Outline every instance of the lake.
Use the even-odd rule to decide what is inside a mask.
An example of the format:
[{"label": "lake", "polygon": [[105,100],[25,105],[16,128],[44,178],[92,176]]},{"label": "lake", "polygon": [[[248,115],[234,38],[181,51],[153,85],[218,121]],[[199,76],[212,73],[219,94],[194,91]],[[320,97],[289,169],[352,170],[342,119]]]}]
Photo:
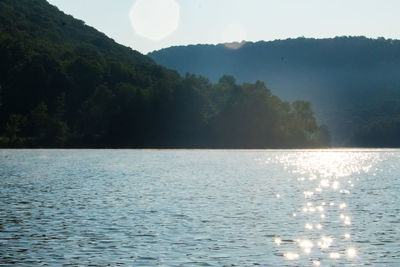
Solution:
[{"label": "lake", "polygon": [[83,150],[0,150],[0,265],[5,266],[15,264],[20,266],[57,265],[198,266],[354,266],[400,266],[400,150],[355,150],[348,150]]}]

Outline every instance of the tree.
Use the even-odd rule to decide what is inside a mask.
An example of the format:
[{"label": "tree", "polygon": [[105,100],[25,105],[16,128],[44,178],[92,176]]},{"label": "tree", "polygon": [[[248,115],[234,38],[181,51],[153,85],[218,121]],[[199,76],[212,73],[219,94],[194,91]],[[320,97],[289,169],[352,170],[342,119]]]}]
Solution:
[{"label": "tree", "polygon": [[5,135],[8,139],[7,143],[11,146],[19,146],[23,145],[23,139],[20,135],[27,122],[26,117],[23,116],[18,114],[11,114],[9,118],[9,120],[6,125],[6,130]]},{"label": "tree", "polygon": [[56,147],[63,147],[66,143],[68,139],[68,133],[69,129],[66,123],[62,121],[59,117],[55,116],[50,116],[48,113],[48,109],[45,103],[41,102],[37,107],[32,110],[31,114],[31,118],[32,130],[34,141],[37,146]]},{"label": "tree", "polygon": [[295,117],[300,121],[306,131],[311,132],[315,131],[317,129],[317,125],[311,105],[311,103],[305,101],[299,100],[293,102],[292,105]]}]

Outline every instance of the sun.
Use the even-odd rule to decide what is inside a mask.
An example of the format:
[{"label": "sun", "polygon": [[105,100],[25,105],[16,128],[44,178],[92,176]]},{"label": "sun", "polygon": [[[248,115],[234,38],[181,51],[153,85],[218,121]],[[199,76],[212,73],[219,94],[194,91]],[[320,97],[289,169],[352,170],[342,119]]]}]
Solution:
[{"label": "sun", "polygon": [[137,34],[154,41],[162,40],[178,29],[180,13],[180,5],[174,0],[137,0],[134,4],[130,12],[130,19],[133,28]]}]

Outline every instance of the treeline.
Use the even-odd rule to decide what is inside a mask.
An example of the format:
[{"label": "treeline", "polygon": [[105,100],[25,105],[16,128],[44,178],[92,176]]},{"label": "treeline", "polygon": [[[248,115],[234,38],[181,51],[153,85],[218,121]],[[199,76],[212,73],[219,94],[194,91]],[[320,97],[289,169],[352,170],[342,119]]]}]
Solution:
[{"label": "treeline", "polygon": [[[284,102],[272,95],[262,82],[250,84],[237,85],[231,76],[223,76],[218,83],[212,84],[205,78],[188,75],[184,78],[177,78],[174,86],[170,90],[140,89],[128,83],[119,83],[112,87],[102,84],[97,86],[76,112],[66,105],[67,94],[65,92],[46,103],[45,97],[31,110],[26,113],[8,112],[9,116],[1,140],[3,146],[8,147],[94,147],[169,148],[282,148],[317,147],[329,145],[329,133],[326,128],[317,126],[310,103],[304,101]],[[77,114],[77,117],[67,114]]]},{"label": "treeline", "polygon": [[232,76],[224,76],[215,84],[204,78],[193,75],[182,77],[176,72],[157,65],[149,58],[118,44],[82,22],[64,14],[43,0],[1,0],[0,8],[0,146],[5,147],[110,147],[133,148],[274,148],[317,147],[329,145],[329,133],[326,127],[317,126],[310,103],[303,101],[285,102],[272,95],[263,82],[237,84]]},{"label": "treeline", "polygon": [[382,38],[372,39],[364,37],[337,37],[325,39],[302,38],[251,43],[247,42],[237,50],[231,49],[224,44],[216,45],[199,45],[172,47],[151,53],[150,56],[163,66],[176,70],[181,73],[189,72],[205,76],[215,82],[223,74],[233,75],[240,82],[253,82],[257,80],[264,81],[274,94],[286,101],[292,101],[296,99],[303,99],[312,103],[317,119],[322,123],[328,125],[333,137],[333,146],[361,146],[376,147],[399,146],[398,141],[391,136],[395,135],[400,136],[400,132],[393,126],[395,121],[399,119],[400,111],[400,41]]}]

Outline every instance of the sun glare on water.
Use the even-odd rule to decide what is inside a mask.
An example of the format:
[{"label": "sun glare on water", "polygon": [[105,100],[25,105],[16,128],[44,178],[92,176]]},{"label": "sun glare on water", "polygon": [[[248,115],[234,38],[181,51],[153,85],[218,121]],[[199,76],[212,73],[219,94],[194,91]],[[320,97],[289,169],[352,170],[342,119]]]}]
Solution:
[{"label": "sun glare on water", "polygon": [[132,26],[136,33],[139,35],[154,41],[158,41],[165,38],[174,32],[175,32],[179,25],[180,7],[178,3],[174,0],[137,0],[134,4],[130,12],[130,18]]},{"label": "sun glare on water", "polygon": [[[335,264],[343,264],[347,261],[354,261],[359,257],[356,249],[353,245],[350,232],[352,223],[351,205],[347,196],[351,193],[355,185],[354,180],[359,181],[356,176],[370,171],[374,164],[379,159],[359,153],[352,153],[337,151],[325,151],[317,152],[303,152],[300,157],[297,153],[292,156],[287,154],[277,159],[279,163],[284,165],[286,169],[296,176],[293,181],[293,187],[300,192],[304,202],[300,202],[298,207],[293,207],[290,218],[295,221],[304,222],[304,229],[299,228],[293,243],[299,247],[297,251],[293,250],[293,245],[288,242],[275,244],[277,249],[281,251],[285,259],[291,261],[307,261],[315,266]],[[285,201],[283,196],[281,201]]]}]

